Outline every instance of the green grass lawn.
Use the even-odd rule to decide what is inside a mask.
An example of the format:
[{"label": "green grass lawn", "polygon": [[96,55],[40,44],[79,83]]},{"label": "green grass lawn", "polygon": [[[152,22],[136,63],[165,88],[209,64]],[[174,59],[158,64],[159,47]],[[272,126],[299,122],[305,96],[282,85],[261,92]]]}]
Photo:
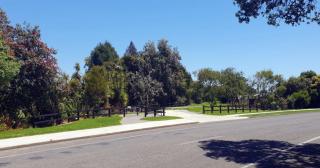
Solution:
[{"label": "green grass lawn", "polygon": [[[202,113],[203,113],[203,105],[208,106],[210,106],[211,105],[207,102],[200,104],[192,104],[188,106],[180,107],[175,107],[171,109],[176,110],[187,110],[191,112]],[[219,110],[219,108],[215,107],[215,111],[212,113],[209,111],[206,112],[207,115],[226,115],[237,114],[246,113],[250,113],[250,111],[249,110],[245,110],[243,111],[239,109],[238,108],[237,112],[234,110],[230,110],[228,114],[227,109],[226,107],[222,107],[222,111],[220,114],[220,111],[216,111],[217,110]],[[257,112],[256,110],[252,109],[251,111],[252,113]],[[225,104],[220,104],[223,105],[227,105]],[[210,108],[206,108],[207,110]],[[261,112],[260,110],[259,112]]]},{"label": "green grass lawn", "polygon": [[116,125],[120,125],[122,117],[118,116],[119,115],[115,115],[111,117],[101,117],[93,119],[85,119],[77,121],[67,124],[56,126],[40,128],[36,128],[18,129],[10,130],[0,131],[0,139],[11,138],[24,136],[39,135],[39,134],[54,133],[61,132],[78,130],[94,128],[104,127]]},{"label": "green grass lawn", "polygon": [[273,116],[285,115],[294,114],[303,113],[316,112],[320,112],[320,109],[315,109],[313,110],[303,110],[291,111],[289,110],[278,112],[263,113],[259,114],[250,114],[244,115],[242,116],[253,118],[258,117]]},{"label": "green grass lawn", "polygon": [[[223,106],[221,114],[219,111],[215,111],[212,113],[209,111],[206,112],[206,115],[226,115],[243,114],[247,114],[245,113],[249,114],[245,116],[252,117],[268,116],[273,115],[281,115],[298,113],[309,112],[320,112],[320,109],[316,109],[311,111],[309,110],[305,110],[293,111],[287,110],[283,112],[279,113],[280,112],[270,113],[262,113],[264,112],[273,112],[271,111],[262,111],[260,110],[257,112],[255,109],[252,109],[251,112],[248,110],[243,110],[245,111],[239,110],[236,113],[235,110],[230,110],[230,112],[228,114],[226,107],[224,107]],[[175,107],[171,109],[176,110],[187,110],[191,112],[201,113],[202,115],[203,111],[203,105],[208,106],[211,104],[207,103],[197,104],[192,104],[188,106],[180,107]],[[261,114],[252,114],[252,115],[249,113],[257,113],[259,112],[261,112]],[[215,110],[219,110],[219,108],[215,107]],[[208,107],[207,109],[209,109]]]},{"label": "green grass lawn", "polygon": [[181,119],[181,117],[169,116],[161,116],[157,117],[149,117],[143,118],[140,120],[153,121],[161,121],[168,120]]}]

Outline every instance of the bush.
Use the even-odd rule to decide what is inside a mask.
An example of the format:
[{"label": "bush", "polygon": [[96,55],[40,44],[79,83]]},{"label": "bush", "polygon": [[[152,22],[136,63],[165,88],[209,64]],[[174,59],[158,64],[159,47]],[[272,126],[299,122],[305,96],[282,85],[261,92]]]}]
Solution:
[{"label": "bush", "polygon": [[303,90],[305,91],[302,91],[296,92],[291,95],[288,97],[289,105],[290,108],[294,108],[299,109],[308,107],[310,103],[311,99],[307,91]]}]

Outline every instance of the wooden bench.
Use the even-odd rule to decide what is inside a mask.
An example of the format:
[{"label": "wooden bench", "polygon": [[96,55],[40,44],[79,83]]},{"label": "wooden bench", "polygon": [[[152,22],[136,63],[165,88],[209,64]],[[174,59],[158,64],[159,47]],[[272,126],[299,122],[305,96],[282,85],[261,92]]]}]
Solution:
[{"label": "wooden bench", "polygon": [[56,124],[58,124],[62,123],[61,114],[59,113],[53,113],[51,114],[46,114],[37,116],[32,119],[32,123],[33,127],[41,126],[40,127],[48,126]]}]

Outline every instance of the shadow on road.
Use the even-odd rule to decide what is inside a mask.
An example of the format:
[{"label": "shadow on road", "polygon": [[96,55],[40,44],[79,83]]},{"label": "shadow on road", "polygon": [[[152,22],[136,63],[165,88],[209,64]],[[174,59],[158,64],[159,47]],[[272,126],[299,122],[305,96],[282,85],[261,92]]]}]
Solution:
[{"label": "shadow on road", "polygon": [[228,161],[237,163],[242,164],[247,164],[254,163],[257,168],[320,168],[320,144],[306,144],[302,146],[297,145],[282,141],[258,140],[229,141],[219,140],[212,140],[210,141],[204,141],[200,142],[200,146],[206,153],[205,155],[213,159],[224,159]]}]

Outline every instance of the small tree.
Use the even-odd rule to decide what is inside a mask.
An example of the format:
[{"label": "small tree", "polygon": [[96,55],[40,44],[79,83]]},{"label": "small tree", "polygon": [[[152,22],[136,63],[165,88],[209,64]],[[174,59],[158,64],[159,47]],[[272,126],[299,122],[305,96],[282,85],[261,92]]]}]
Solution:
[{"label": "small tree", "polygon": [[108,94],[110,91],[110,86],[107,80],[107,73],[104,67],[98,66],[93,66],[90,71],[88,71],[84,77],[85,99],[85,103],[92,109],[99,107],[102,104],[107,103],[108,99]]}]

